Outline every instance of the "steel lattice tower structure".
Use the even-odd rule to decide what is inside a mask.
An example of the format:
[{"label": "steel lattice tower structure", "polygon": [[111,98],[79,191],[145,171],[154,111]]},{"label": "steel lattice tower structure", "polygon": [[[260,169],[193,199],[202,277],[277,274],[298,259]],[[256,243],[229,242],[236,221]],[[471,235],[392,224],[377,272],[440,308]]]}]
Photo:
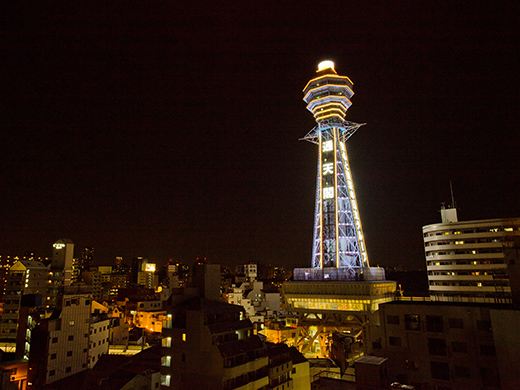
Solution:
[{"label": "steel lattice tower structure", "polygon": [[318,166],[312,262],[312,268],[346,268],[347,274],[352,275],[364,267],[369,265],[348,157],[345,143],[362,124],[345,121],[346,112],[351,105],[350,99],[353,95],[353,84],[348,77],[338,75],[334,68],[334,62],[324,61],[318,65],[317,77],[310,80],[304,89],[304,100],[307,104],[307,109],[313,113],[317,124],[303,139],[318,145]]}]

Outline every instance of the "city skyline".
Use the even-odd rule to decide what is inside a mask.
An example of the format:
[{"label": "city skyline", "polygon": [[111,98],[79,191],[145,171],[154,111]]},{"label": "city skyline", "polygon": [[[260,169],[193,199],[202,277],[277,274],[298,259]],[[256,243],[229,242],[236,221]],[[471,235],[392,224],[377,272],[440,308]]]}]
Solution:
[{"label": "city skyline", "polygon": [[460,209],[459,220],[519,217],[520,207],[517,198],[518,48],[513,3],[460,5],[429,2],[396,6],[361,6],[332,2],[323,22],[318,19],[324,11],[319,4],[207,5],[203,10],[194,5],[163,2],[125,8],[112,5],[85,7],[58,2],[52,10],[43,4],[12,4],[5,14],[6,76],[2,90],[1,191],[2,213],[0,254],[19,255],[28,250],[50,257],[53,242],[68,237],[79,247],[94,246],[96,262],[143,256],[156,263],[170,259],[189,262],[199,255],[223,264],[242,264],[253,261],[305,268],[311,263],[316,167],[316,148],[298,140],[315,125],[302,100],[302,91],[321,60],[333,60],[339,73],[353,80],[355,93],[346,120],[367,124],[347,145],[370,265],[425,268],[421,227],[440,221],[440,205],[451,201],[450,180]]}]

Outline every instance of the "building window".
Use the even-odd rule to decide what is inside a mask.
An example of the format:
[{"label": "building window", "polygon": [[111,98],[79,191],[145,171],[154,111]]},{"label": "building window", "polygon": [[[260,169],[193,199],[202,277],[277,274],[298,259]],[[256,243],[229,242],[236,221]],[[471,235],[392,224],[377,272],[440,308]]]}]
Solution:
[{"label": "building window", "polygon": [[55,374],[55,370],[52,370],[49,372],[49,376],[54,376]]},{"label": "building window", "polygon": [[55,360],[57,355],[56,353],[52,353],[50,357],[51,360]]},{"label": "building window", "polygon": [[456,378],[457,377],[470,378],[470,369],[467,367],[463,366],[459,366],[455,365],[454,368]]},{"label": "building window", "polygon": [[69,326],[74,326],[75,325],[75,321],[74,320],[70,320],[72,321],[69,321]]},{"label": "building window", "polygon": [[406,315],[404,316],[405,328],[407,330],[419,331],[421,330],[420,317],[419,315]]},{"label": "building window", "polygon": [[480,331],[491,331],[491,322],[489,321],[482,321],[478,320],[477,323],[477,329]]},{"label": "building window", "polygon": [[184,361],[185,363],[186,359],[185,353],[182,353],[181,360],[183,363]]},{"label": "building window", "polygon": [[480,345],[480,354],[483,356],[496,356],[496,354],[495,347],[492,345]]},{"label": "building window", "polygon": [[449,318],[448,320],[449,326],[450,328],[457,329],[462,329],[464,328],[463,319],[461,318]]},{"label": "building window", "polygon": [[67,351],[67,357],[71,357],[72,355],[72,351]]},{"label": "building window", "polygon": [[161,359],[161,366],[168,367],[172,366],[171,365],[171,356],[163,356]]},{"label": "building window", "polygon": [[170,329],[172,328],[172,315],[170,314],[168,314],[164,320],[163,318],[163,325],[162,323],[163,328]]},{"label": "building window", "polygon": [[161,378],[161,385],[169,387],[171,382],[171,376],[169,375],[162,375]]},{"label": "building window", "polygon": [[464,342],[452,342],[452,350],[453,352],[462,353],[466,353],[467,351],[467,344]]},{"label": "building window", "polygon": [[73,341],[74,340],[74,336],[73,335],[69,335],[68,337],[68,341]]},{"label": "building window", "polygon": [[161,342],[163,347],[170,348],[171,348],[171,337],[165,337],[167,338],[163,338]]},{"label": "building window", "polygon": [[394,337],[390,336],[389,339],[389,345],[394,346],[401,346],[401,338],[399,337]]},{"label": "building window", "polygon": [[444,380],[450,381],[449,366],[447,363],[435,362],[431,361],[430,364],[431,370],[431,374],[432,378]]},{"label": "building window", "polygon": [[392,324],[399,325],[400,323],[399,319],[399,315],[387,315],[387,322],[388,324]]},{"label": "building window", "polygon": [[428,316],[427,314],[426,319],[426,330],[429,332],[443,332],[443,317],[441,316]]},{"label": "building window", "polygon": [[430,338],[428,338],[428,347],[429,353],[430,355],[441,356],[447,356],[447,352],[446,343],[444,339]]},{"label": "building window", "polygon": [[65,371],[66,373],[70,373],[71,371],[71,366],[67,367],[66,367]]},{"label": "building window", "polygon": [[183,333],[182,336],[182,341],[185,342],[186,342],[186,333]]},{"label": "building window", "polygon": [[53,337],[55,338],[52,338],[52,343],[57,343],[58,342],[58,338],[57,337]]}]

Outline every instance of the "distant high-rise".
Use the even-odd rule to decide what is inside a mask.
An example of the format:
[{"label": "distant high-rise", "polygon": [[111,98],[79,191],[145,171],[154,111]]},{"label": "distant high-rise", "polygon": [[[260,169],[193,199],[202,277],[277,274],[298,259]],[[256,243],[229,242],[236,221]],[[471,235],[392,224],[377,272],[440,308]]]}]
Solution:
[{"label": "distant high-rise", "polygon": [[85,247],[83,248],[80,262],[80,269],[88,271],[93,264],[94,251],[94,247],[90,246],[91,247]]},{"label": "distant high-rise", "polygon": [[353,84],[348,77],[338,75],[332,61],[324,61],[318,65],[317,76],[310,81],[304,89],[304,101],[308,104],[306,108],[314,114],[317,125],[303,138],[318,145],[318,167],[312,263],[313,268],[347,268],[349,275],[369,265],[353,183],[345,142],[362,124],[345,121],[346,110],[351,106],[350,99],[353,95]]},{"label": "distant high-rise", "polygon": [[73,263],[74,243],[69,239],[60,239],[53,244],[53,253],[51,267],[52,270],[56,270],[63,271],[63,285],[71,285],[71,280]]}]

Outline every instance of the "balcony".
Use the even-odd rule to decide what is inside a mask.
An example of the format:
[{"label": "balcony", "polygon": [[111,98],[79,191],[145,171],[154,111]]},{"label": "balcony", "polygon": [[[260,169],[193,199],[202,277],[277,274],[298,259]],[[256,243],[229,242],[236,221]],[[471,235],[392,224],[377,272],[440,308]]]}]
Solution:
[{"label": "balcony", "polygon": [[224,368],[223,375],[224,380],[236,377],[252,372],[256,371],[262,368],[268,364],[268,356],[262,357],[234,367],[228,368]]},{"label": "balcony", "polygon": [[269,380],[268,375],[264,377],[250,382],[242,386],[236,388],[233,390],[254,390],[261,389],[268,385],[269,384]]}]

